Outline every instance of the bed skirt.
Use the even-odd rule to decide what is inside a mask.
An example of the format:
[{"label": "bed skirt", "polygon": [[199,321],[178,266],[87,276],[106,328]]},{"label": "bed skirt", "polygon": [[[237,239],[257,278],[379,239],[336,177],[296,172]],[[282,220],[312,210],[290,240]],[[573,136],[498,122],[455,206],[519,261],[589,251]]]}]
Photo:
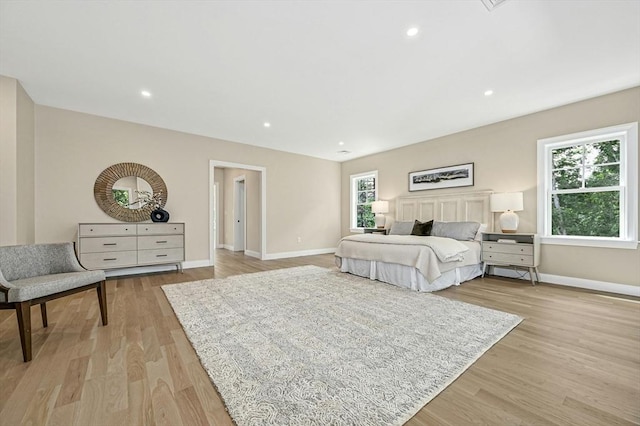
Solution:
[{"label": "bed skirt", "polygon": [[439,277],[431,283],[415,268],[408,266],[383,262],[349,258],[344,258],[336,257],[336,264],[341,271],[395,285],[399,287],[408,288],[412,290],[424,292],[431,292],[444,289],[472,279],[478,276],[482,275],[482,264],[477,264],[455,268],[455,269],[445,272]]}]

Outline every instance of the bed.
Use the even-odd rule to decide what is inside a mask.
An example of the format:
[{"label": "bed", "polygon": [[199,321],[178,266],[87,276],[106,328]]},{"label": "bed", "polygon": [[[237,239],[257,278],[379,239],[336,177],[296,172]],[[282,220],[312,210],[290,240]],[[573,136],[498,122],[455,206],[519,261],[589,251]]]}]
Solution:
[{"label": "bed", "polygon": [[[395,203],[395,222],[390,226],[391,236],[376,233],[350,235],[341,240],[336,251],[336,264],[342,272],[361,276],[417,291],[431,292],[443,289],[472,279],[482,274],[481,251],[481,233],[493,229],[489,205],[490,191],[454,194],[398,197]],[[408,235],[416,224],[433,227],[429,232],[433,231],[434,235],[428,236]]]}]

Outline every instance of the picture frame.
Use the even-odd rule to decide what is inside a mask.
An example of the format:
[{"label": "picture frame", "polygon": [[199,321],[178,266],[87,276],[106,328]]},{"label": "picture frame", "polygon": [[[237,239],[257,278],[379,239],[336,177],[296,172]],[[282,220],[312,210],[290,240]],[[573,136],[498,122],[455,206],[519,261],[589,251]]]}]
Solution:
[{"label": "picture frame", "polygon": [[409,173],[409,192],[425,190],[439,189],[457,187],[474,186],[474,162],[470,163],[412,172]]}]

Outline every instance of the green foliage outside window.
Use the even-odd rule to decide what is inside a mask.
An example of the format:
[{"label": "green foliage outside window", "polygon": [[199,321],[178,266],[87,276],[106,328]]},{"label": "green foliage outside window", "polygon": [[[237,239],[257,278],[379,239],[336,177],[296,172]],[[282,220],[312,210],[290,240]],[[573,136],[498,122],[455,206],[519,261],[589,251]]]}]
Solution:
[{"label": "green foliage outside window", "polygon": [[620,237],[620,140],[610,140],[561,148],[552,150],[552,191],[551,195],[552,211],[552,235],[596,236],[601,237]]},{"label": "green foliage outside window", "polygon": [[357,192],[356,197],[356,227],[361,228],[369,228],[375,226],[375,215],[371,210],[371,204],[375,199],[375,177],[371,176],[358,179],[356,183]]}]

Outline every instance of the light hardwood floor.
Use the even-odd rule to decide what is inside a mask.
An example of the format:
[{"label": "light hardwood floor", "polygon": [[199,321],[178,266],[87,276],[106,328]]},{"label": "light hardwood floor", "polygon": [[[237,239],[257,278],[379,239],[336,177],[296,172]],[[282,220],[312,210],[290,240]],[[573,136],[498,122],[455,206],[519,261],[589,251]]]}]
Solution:
[{"label": "light hardwood floor", "polygon": [[[220,249],[215,267],[129,277],[108,280],[109,326],[101,327],[95,290],[48,302],[49,328],[42,329],[38,307],[32,309],[34,361],[23,364],[14,312],[0,310],[0,426],[25,425],[223,425],[232,424],[216,391],[187,340],[160,287],[165,284],[310,264],[333,268],[333,255],[324,255],[264,262]],[[487,277],[439,292],[442,296],[517,314],[526,319],[409,421],[408,425],[613,425],[640,424],[640,304],[637,299],[577,290],[542,284],[533,288],[528,282]]]}]

